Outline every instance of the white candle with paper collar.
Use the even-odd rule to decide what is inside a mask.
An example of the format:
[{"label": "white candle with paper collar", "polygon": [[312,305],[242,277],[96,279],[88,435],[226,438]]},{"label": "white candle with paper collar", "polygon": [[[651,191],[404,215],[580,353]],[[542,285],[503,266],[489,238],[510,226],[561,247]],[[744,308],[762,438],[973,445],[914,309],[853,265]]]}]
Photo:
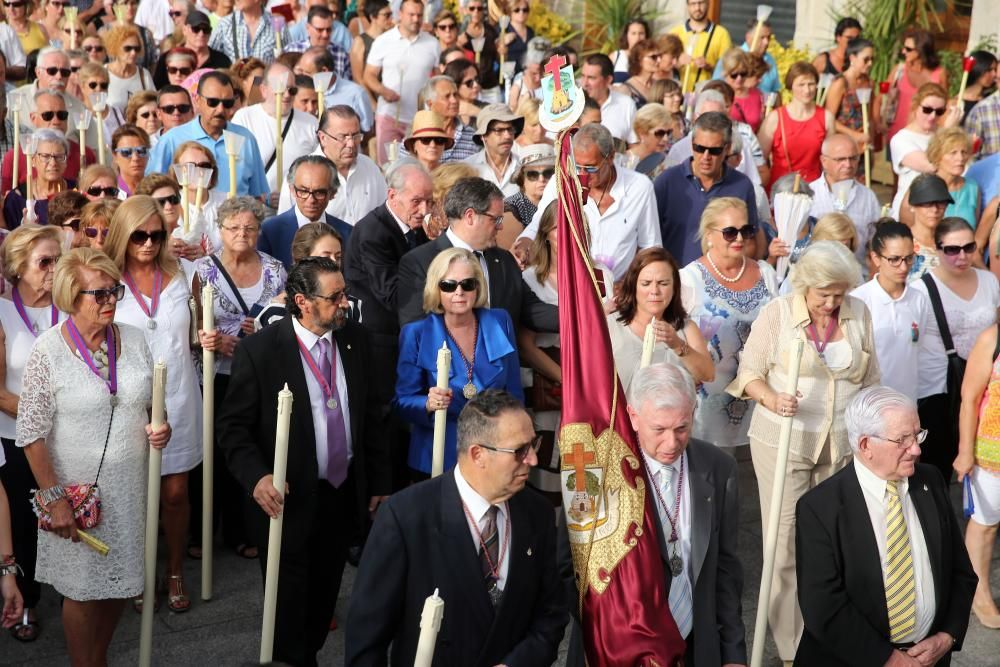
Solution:
[{"label": "white candle with paper collar", "polygon": [[[20,124],[21,115],[24,105],[24,94],[17,92],[12,92],[8,94],[8,106],[12,113],[13,117],[13,154],[15,158],[13,161],[13,166],[12,187],[16,188],[19,183],[19,161],[21,139],[20,136]],[[28,168],[30,172],[30,164]]]},{"label": "white candle with paper collar", "polygon": [[74,126],[79,134],[80,168],[81,172],[86,166],[86,131],[88,130],[92,120],[92,112],[88,109],[84,109],[74,116]]},{"label": "white candle with paper collar", "polygon": [[655,317],[653,317],[647,326],[644,333],[642,350],[640,364],[640,368],[645,368],[651,364],[655,345]]},{"label": "white candle with paper collar", "polygon": [[107,106],[107,92],[97,92],[89,95],[95,119],[97,123],[97,131],[99,159],[99,164],[106,165],[106,149],[104,137],[104,124],[103,113]]},{"label": "white candle with paper collar", "polygon": [[[215,351],[203,349],[203,463],[202,542],[202,575],[201,600],[206,601],[212,599],[214,554],[212,548],[214,516],[213,512],[214,492],[214,403]],[[206,283],[201,290],[202,312],[202,330],[209,334],[215,331],[214,310],[214,287]]]},{"label": "white candle with paper collar", "polygon": [[871,188],[870,142],[868,107],[871,100],[872,90],[870,87],[856,89],[856,94],[862,110],[863,132],[865,136],[864,161],[865,173],[865,181],[866,187]]},{"label": "white candle with paper collar", "polygon": [[436,640],[442,623],[445,603],[439,595],[439,589],[436,588],[433,594],[425,599],[425,603],[421,613],[420,630],[414,661],[414,667],[431,667],[436,644]]},{"label": "white candle with paper collar", "polygon": [[[437,408],[434,414],[434,425],[432,459],[431,476],[435,477],[443,473],[444,454],[447,426],[447,408]],[[438,351],[436,368],[437,372],[436,379],[436,389],[448,390],[451,364],[451,353],[446,341]]]},{"label": "white candle with paper collar", "polygon": [[325,108],[325,95],[329,87],[334,74],[333,72],[320,72],[312,75],[312,77],[317,94],[317,102],[318,106],[317,115],[321,124]]},{"label": "white candle with paper collar", "polygon": [[237,180],[236,165],[237,157],[240,153],[246,139],[243,135],[230,130],[224,130],[223,134],[226,152],[228,158],[229,178],[229,187],[228,198],[234,198],[237,193]]},{"label": "white candle with paper collar", "polygon": [[[144,587],[143,599],[151,602],[143,605],[141,621],[139,663],[141,667],[148,667],[151,663],[154,612],[155,608],[151,601],[156,597],[156,561],[158,537],[162,459],[162,449],[151,448],[148,462],[145,536]],[[161,358],[153,367],[152,401],[150,425],[154,431],[159,430],[166,423],[165,401],[167,366]]]}]

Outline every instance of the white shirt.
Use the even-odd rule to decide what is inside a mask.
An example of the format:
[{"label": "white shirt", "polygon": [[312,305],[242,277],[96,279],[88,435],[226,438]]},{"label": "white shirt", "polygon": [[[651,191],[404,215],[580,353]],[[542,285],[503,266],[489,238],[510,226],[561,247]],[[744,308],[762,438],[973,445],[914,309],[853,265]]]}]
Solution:
[{"label": "white shirt", "polygon": [[379,96],[376,113],[383,116],[396,117],[399,103],[398,120],[403,124],[410,124],[417,109],[417,100],[420,90],[436,70],[441,47],[436,39],[422,31],[412,38],[404,38],[397,26],[377,37],[372,44],[365,64],[380,68],[382,85],[400,94],[400,102],[391,103]]},{"label": "white shirt", "polygon": [[[461,500],[468,511],[466,517],[472,541],[478,556],[481,550],[481,535],[486,526],[486,514],[491,504],[472,488],[462,475],[459,466],[454,467],[456,483]],[[512,537],[508,539],[507,535],[509,511],[507,502],[505,502],[499,505],[496,520],[498,543],[499,573],[497,584],[501,591],[505,589],[509,568],[511,546],[513,542]],[[468,520],[468,515],[471,515],[476,525]],[[506,543],[507,549],[503,549]]]},{"label": "white shirt", "polygon": [[173,32],[175,27],[172,19],[169,14],[170,8],[168,0],[147,0],[140,3],[134,20],[135,24],[149,29],[157,43],[160,42]]},{"label": "white shirt", "polygon": [[464,162],[474,167],[479,173],[480,177],[493,183],[499,187],[505,198],[515,195],[520,191],[519,186],[511,180],[520,165],[520,160],[512,151],[509,156],[506,169],[499,181],[487,156],[485,148],[483,150],[465,159]]},{"label": "white shirt", "polygon": [[490,297],[489,290],[489,274],[488,265],[485,259],[483,252],[475,249],[455,234],[450,226],[445,232],[446,236],[451,243],[453,247],[465,249],[473,253],[477,256],[481,268],[483,272],[486,283],[485,287],[487,291],[488,301]]},{"label": "white shirt", "polygon": [[[652,183],[649,178],[632,170],[616,167],[616,179],[609,192],[614,201],[601,216],[594,198],[589,197],[584,209],[584,213],[590,225],[591,241],[591,255],[597,263],[602,264],[612,271],[617,282],[623,278],[638,249],[662,245],[656,202]],[[549,203],[556,199],[556,179],[551,179],[545,188],[537,210],[532,220],[519,237],[536,238],[541,217]]]},{"label": "white shirt", "polygon": [[[291,164],[299,157],[310,154],[317,147],[318,141],[317,137],[318,121],[314,116],[293,109],[292,124],[282,143],[283,169],[286,173]],[[243,108],[236,112],[232,122],[248,129],[256,138],[262,161],[266,165],[275,151],[277,126],[276,119],[264,111],[264,102]],[[277,190],[277,159],[267,171],[267,183],[272,192]],[[285,115],[281,121],[282,132],[289,117]],[[287,175],[283,180],[283,184],[287,182]],[[269,104],[275,104],[272,99]]]},{"label": "white shirt", "polygon": [[903,128],[894,135],[890,143],[890,153],[893,171],[899,176],[897,191],[892,203],[891,215],[898,220],[900,208],[913,181],[920,173],[912,168],[902,165],[902,160],[912,152],[927,151],[931,135],[918,133],[908,129]]},{"label": "white shirt", "polygon": [[297,224],[300,229],[306,225],[315,222],[325,221],[322,215],[319,220],[311,220],[306,217],[300,209],[296,206],[294,209]]},{"label": "white shirt", "polygon": [[145,67],[137,67],[136,71],[131,77],[122,78],[107,70],[109,78],[109,85],[107,103],[125,110],[131,96],[142,91],[155,91],[152,75]]},{"label": "white shirt", "polygon": [[[346,179],[338,170],[337,174],[339,186],[336,196],[329,202],[326,213],[353,225],[374,209],[384,203],[387,197],[387,189],[384,176],[373,160],[366,156],[359,154],[355,163],[349,170]],[[279,201],[278,212],[282,213],[292,208],[293,204],[288,189],[283,187]],[[311,155],[324,156],[322,146],[318,146]]]},{"label": "white shirt", "polygon": [[0,50],[6,58],[8,67],[22,67],[26,66],[26,55],[22,47],[20,40],[15,31],[7,22],[0,23]]},{"label": "white shirt", "polygon": [[[300,349],[300,357],[309,395],[309,400],[315,435],[315,448],[319,473],[321,477],[325,474],[328,463],[326,400],[322,387],[313,374],[306,361],[302,359]],[[337,344],[330,331],[321,336],[330,342],[335,364],[337,390],[340,400],[339,408],[343,412],[348,458],[348,463],[352,459],[353,451],[351,436],[349,398],[342,360]],[[305,328],[296,318],[292,318],[294,332],[304,346],[312,355],[317,367],[321,367],[317,345],[319,336]]]},{"label": "white shirt", "polygon": [[881,217],[881,209],[876,195],[872,190],[853,179],[845,181],[851,185],[843,202],[835,196],[825,176],[825,174],[809,184],[814,193],[813,202],[809,215],[817,219],[828,213],[837,212],[844,213],[853,221],[858,237],[857,249],[854,253],[863,267],[866,261],[868,243],[872,235],[874,223]]},{"label": "white shirt", "polygon": [[945,392],[945,376],[921,379],[927,356],[935,354],[944,355],[944,350],[939,343],[936,349],[932,344],[928,329],[936,326],[930,302],[925,293],[912,289],[907,285],[899,299],[893,299],[878,282],[877,275],[850,293],[864,302],[871,313],[876,353],[882,375],[882,383],[914,399]]},{"label": "white shirt", "polygon": [[[935,586],[922,527],[913,502],[909,495],[908,479],[902,479],[897,487],[909,538],[914,574],[916,601],[916,616],[914,630],[900,638],[900,643],[917,642],[926,638],[935,617]],[[854,466],[868,511],[879,553],[884,582],[887,566],[887,552],[886,533],[888,498],[885,482],[855,457]]]},{"label": "white shirt", "polygon": [[638,140],[632,126],[637,110],[635,102],[628,96],[611,90],[607,99],[601,106],[601,122],[611,133],[614,138],[622,140],[629,144],[637,143]]}]

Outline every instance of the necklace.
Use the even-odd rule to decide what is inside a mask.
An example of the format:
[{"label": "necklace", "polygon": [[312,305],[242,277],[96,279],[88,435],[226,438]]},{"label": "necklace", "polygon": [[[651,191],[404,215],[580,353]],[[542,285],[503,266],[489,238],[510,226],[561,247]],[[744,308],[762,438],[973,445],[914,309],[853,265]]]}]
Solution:
[{"label": "necklace", "polygon": [[478,391],[473,381],[473,370],[475,362],[475,344],[478,338],[478,319],[474,319],[474,342],[473,351],[471,359],[467,358],[463,350],[446,324],[445,325],[446,332],[458,351],[461,358],[466,367],[467,377],[467,382],[463,388],[463,395],[466,399],[470,400],[475,397]]},{"label": "necklace", "polygon": [[813,343],[819,357],[826,364],[825,351],[833,335],[834,330],[837,324],[839,309],[832,314],[830,318],[824,334],[824,339],[820,343],[817,329],[814,323],[810,322],[807,326],[807,331]]},{"label": "necklace", "polygon": [[714,262],[711,257],[710,252],[706,252],[705,257],[710,266],[723,281],[730,283],[737,283],[743,276],[747,266],[747,261],[745,256],[742,256],[742,262],[741,267],[736,276],[731,278],[722,273],[722,272]]},{"label": "necklace", "polygon": [[507,551],[511,533],[511,522],[509,512],[505,512],[505,533],[503,542],[499,551],[496,565],[491,559],[477,522],[472,515],[463,499],[462,504],[466,517],[476,534],[482,553],[485,557],[491,572],[491,581],[488,594],[494,607],[499,604],[503,591],[499,588],[498,584],[501,567]]},{"label": "necklace", "polygon": [[137,287],[131,275],[127,270],[123,272],[122,277],[133,297],[136,301],[147,318],[146,326],[150,330],[155,330],[157,326],[155,318],[158,311],[162,286],[162,271],[156,267],[154,274],[154,281],[151,298],[151,304],[147,305],[144,296]]},{"label": "necklace", "polygon": [[653,482],[653,476],[644,457],[643,461],[650,484],[653,488],[658,502],[669,522],[671,527],[671,534],[668,540],[671,552],[668,562],[672,576],[679,576],[683,571],[683,561],[678,552],[677,545],[679,538],[677,527],[679,519],[679,507],[682,493],[684,476],[683,457],[682,453],[674,507],[674,514],[672,518],[669,510],[660,493],[659,486]]}]

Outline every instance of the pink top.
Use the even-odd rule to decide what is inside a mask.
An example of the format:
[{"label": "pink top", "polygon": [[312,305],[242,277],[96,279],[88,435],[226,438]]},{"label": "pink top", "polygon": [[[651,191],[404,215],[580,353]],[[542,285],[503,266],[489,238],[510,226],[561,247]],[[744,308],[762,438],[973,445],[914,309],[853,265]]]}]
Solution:
[{"label": "pink top", "polygon": [[758,132],[763,119],[764,107],[764,95],[756,88],[751,88],[746,96],[742,98],[736,96],[730,111],[730,115],[731,119],[749,124],[753,130],[754,134]]},{"label": "pink top", "polygon": [[[889,127],[887,141],[891,141],[894,135],[908,124],[910,107],[918,88],[911,83],[904,69],[903,75],[899,77],[896,87],[898,91],[898,97],[895,118]],[[930,73],[930,81],[938,84],[942,83],[943,68],[939,67]]]}]

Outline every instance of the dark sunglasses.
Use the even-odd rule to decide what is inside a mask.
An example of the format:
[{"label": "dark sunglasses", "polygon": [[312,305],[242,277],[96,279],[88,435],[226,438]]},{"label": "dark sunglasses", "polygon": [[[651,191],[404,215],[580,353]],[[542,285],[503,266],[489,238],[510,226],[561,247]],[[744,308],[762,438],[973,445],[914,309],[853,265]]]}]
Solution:
[{"label": "dark sunglasses", "polygon": [[190,68],[172,67],[167,66],[167,71],[168,75],[180,75],[185,77],[190,75],[194,71]]},{"label": "dark sunglasses", "polygon": [[125,291],[125,285],[119,284],[114,287],[110,288],[91,290],[81,290],[79,294],[88,294],[93,296],[95,301],[99,305],[104,305],[108,303],[112,297],[118,302],[123,298]]},{"label": "dark sunglasses", "polygon": [[154,114],[154,112],[150,111],[144,111],[138,113],[137,116],[145,120],[151,118]]},{"label": "dark sunglasses", "polygon": [[739,235],[744,240],[748,240],[754,237],[757,229],[756,225],[746,225],[740,228],[729,227],[718,229],[725,241],[730,243],[735,241]]},{"label": "dark sunglasses", "polygon": [[134,155],[140,159],[144,159],[148,157],[149,149],[145,147],[126,147],[122,148],[118,148],[114,149],[114,153],[126,160],[131,159]]},{"label": "dark sunglasses", "polygon": [[24,1],[6,2],[2,2],[5,7],[12,8],[17,8],[26,6],[28,3]]},{"label": "dark sunglasses", "polygon": [[64,78],[68,78],[71,74],[71,70],[68,68],[48,67],[43,70],[48,76],[53,77],[59,74]]},{"label": "dark sunglasses", "polygon": [[58,111],[48,111],[40,112],[39,115],[43,120],[47,122],[52,122],[53,118],[57,118],[61,121],[65,121],[68,119],[69,115],[68,111],[64,110],[60,110]]},{"label": "dark sunglasses", "polygon": [[105,81],[104,82],[90,81],[87,86],[92,90],[96,90],[99,88],[103,91],[107,91],[109,88],[109,82]]},{"label": "dark sunglasses", "polygon": [[961,252],[967,255],[971,255],[976,252],[977,246],[975,242],[971,242],[962,246],[954,245],[938,245],[938,247],[946,256],[956,256]]},{"label": "dark sunglasses", "polygon": [[946,111],[946,108],[933,107],[921,105],[921,111],[926,115],[934,114],[939,117],[943,116]]},{"label": "dark sunglasses", "polygon": [[494,446],[480,442],[480,446],[491,451],[510,454],[514,456],[515,460],[520,463],[524,461],[530,452],[537,452],[542,442],[542,436],[539,435],[534,437],[531,442],[520,446],[514,449]]},{"label": "dark sunglasses", "polygon": [[451,279],[442,279],[438,284],[440,291],[447,293],[454,293],[459,287],[465,292],[472,292],[478,290],[478,280],[474,278],[467,278],[460,281],[458,281]]},{"label": "dark sunglasses", "polygon": [[86,227],[84,230],[85,235],[89,238],[97,238],[99,234],[102,241],[107,237],[109,233],[109,229],[105,228],[99,229],[95,227]]},{"label": "dark sunglasses", "polygon": [[84,50],[89,53],[98,52],[104,52],[104,45],[91,45],[86,47],[85,45]]},{"label": "dark sunglasses", "polygon": [[729,74],[728,77],[733,79],[744,78],[748,77],[748,72],[744,71],[738,71]]},{"label": "dark sunglasses", "polygon": [[79,218],[75,218],[64,221],[60,226],[63,227],[70,227],[73,231],[78,232],[80,228],[80,222],[81,222]]},{"label": "dark sunglasses", "polygon": [[168,12],[168,13],[171,18],[177,18],[183,15],[185,13],[184,12],[173,10],[172,10]]},{"label": "dark sunglasses", "polygon": [[485,6],[468,6],[467,9],[468,12],[481,12],[485,10]]},{"label": "dark sunglasses", "polygon": [[143,230],[136,230],[131,233],[129,239],[131,243],[141,246],[146,244],[147,241],[151,241],[153,245],[162,244],[167,238],[167,232],[161,229],[150,232]]},{"label": "dark sunglasses", "polygon": [[104,187],[92,186],[85,192],[92,197],[100,197],[102,196],[110,198],[116,198],[119,193],[119,188],[114,186]]},{"label": "dark sunglasses", "polygon": [[476,86],[478,84],[478,80],[474,78],[470,79],[464,80],[461,83],[462,86],[471,88]]},{"label": "dark sunglasses", "polygon": [[135,45],[126,45],[122,47],[123,52],[128,53],[137,53],[141,52],[141,46]]},{"label": "dark sunglasses", "polygon": [[447,24],[439,24],[434,27],[439,30],[443,30],[448,31],[455,30],[458,26],[454,23],[449,23]]},{"label": "dark sunglasses", "polygon": [[233,108],[236,102],[236,97],[226,98],[204,97],[202,99],[205,101],[209,108],[216,108],[221,103],[225,109],[229,109]]},{"label": "dark sunglasses", "polygon": [[197,26],[192,26],[191,31],[196,34],[199,33],[207,35],[211,33],[212,29],[209,25],[199,25]]},{"label": "dark sunglasses", "polygon": [[693,152],[700,154],[707,152],[713,156],[721,156],[725,149],[725,146],[721,146],[709,147],[694,143],[692,143],[692,148]]},{"label": "dark sunglasses", "polygon": [[190,164],[205,170],[214,170],[212,163],[207,161],[202,162],[189,162],[184,164]]},{"label": "dark sunglasses", "polygon": [[657,129],[652,132],[653,136],[658,139],[662,139],[665,136],[671,134],[671,131],[667,129]]},{"label": "dark sunglasses", "polygon": [[518,7],[520,8],[516,8],[511,11],[512,14],[523,13],[529,13],[529,8],[527,7]]},{"label": "dark sunglasses", "polygon": [[428,145],[433,144],[437,146],[445,146],[447,143],[447,139],[443,137],[421,137],[416,140],[424,145]]},{"label": "dark sunglasses", "polygon": [[158,108],[168,115],[173,115],[178,114],[182,115],[191,112],[192,108],[191,104],[181,104],[177,105],[165,105]]},{"label": "dark sunglasses", "polygon": [[53,267],[59,262],[60,256],[45,256],[38,259],[37,262],[38,267],[43,271],[46,271]]},{"label": "dark sunglasses", "polygon": [[534,182],[541,178],[545,180],[548,180],[552,178],[554,174],[554,168],[549,168],[542,170],[524,170],[524,179],[529,182]]},{"label": "dark sunglasses", "polygon": [[295,97],[300,89],[296,86],[291,86],[286,89],[286,94],[290,96],[291,97]]},{"label": "dark sunglasses", "polygon": [[169,196],[154,198],[161,206],[168,204],[173,206],[177,206],[181,203],[181,198],[179,194],[174,194]]}]

